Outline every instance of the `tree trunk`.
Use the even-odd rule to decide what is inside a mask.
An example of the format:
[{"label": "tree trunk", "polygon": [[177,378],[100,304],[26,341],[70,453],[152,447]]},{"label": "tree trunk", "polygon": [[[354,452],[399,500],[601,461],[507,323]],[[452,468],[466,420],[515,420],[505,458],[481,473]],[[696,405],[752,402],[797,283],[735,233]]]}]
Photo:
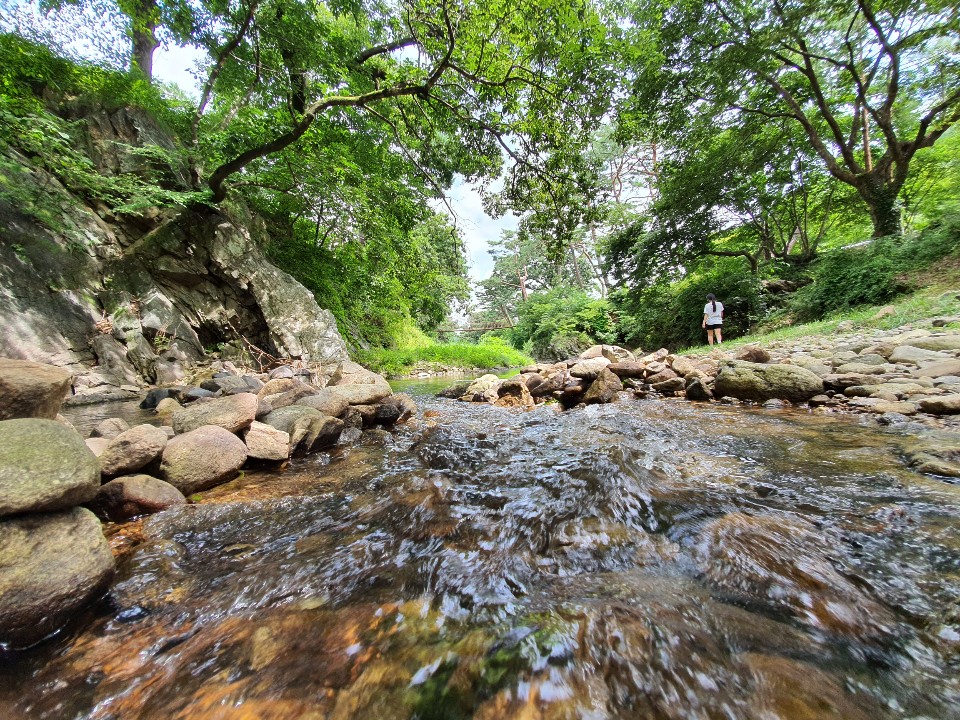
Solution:
[{"label": "tree trunk", "polygon": [[148,80],[152,81],[153,75],[153,55],[159,44],[155,33],[158,23],[158,10],[156,0],[140,0],[131,16],[131,26],[130,33],[132,45],[131,62],[131,70],[135,66],[141,70]]},{"label": "tree trunk", "polygon": [[902,234],[902,209],[898,197],[899,188],[895,188],[882,177],[875,174],[860,176],[859,181],[855,186],[859,194],[868,207],[873,225],[873,237],[877,238]]}]

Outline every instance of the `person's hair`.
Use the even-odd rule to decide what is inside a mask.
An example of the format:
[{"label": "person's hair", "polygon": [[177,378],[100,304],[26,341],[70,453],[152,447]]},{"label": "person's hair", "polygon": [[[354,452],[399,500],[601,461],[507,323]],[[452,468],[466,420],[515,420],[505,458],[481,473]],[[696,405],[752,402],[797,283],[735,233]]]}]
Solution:
[{"label": "person's hair", "polygon": [[707,295],[707,300],[712,302],[712,309],[715,313],[716,309],[716,300],[715,295],[711,293]]}]

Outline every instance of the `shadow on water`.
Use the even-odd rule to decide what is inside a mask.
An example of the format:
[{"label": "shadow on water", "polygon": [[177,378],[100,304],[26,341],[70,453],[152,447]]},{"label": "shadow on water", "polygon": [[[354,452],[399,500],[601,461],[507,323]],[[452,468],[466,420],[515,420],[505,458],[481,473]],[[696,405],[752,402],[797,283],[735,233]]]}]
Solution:
[{"label": "shadow on water", "polygon": [[11,718],[872,718],[960,717],[960,488],[911,472],[898,459],[904,436],[850,419],[632,399],[563,413],[547,406],[524,412],[419,397],[422,418],[394,434],[371,434],[359,445],[294,462],[283,471],[252,473],[205,494],[201,503],[162,513],[119,529],[134,548],[121,557],[119,577],[95,617],[39,649],[8,659],[0,673],[0,709]]}]

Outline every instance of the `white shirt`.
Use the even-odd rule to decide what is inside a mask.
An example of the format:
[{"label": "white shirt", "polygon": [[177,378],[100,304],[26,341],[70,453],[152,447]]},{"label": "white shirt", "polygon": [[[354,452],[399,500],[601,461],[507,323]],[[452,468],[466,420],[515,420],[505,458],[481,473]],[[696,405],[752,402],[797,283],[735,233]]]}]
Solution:
[{"label": "white shirt", "polygon": [[707,302],[704,308],[704,313],[706,316],[706,324],[713,325],[722,324],[723,305],[720,301],[716,301],[716,310],[713,310],[713,302]]}]

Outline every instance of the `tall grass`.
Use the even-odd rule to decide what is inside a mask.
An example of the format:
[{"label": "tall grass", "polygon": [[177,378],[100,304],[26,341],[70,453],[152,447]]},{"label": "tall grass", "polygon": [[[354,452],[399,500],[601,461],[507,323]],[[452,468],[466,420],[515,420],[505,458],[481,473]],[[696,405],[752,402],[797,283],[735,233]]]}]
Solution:
[{"label": "tall grass", "polygon": [[355,353],[357,361],[374,371],[387,376],[395,376],[409,374],[419,363],[467,370],[512,367],[533,364],[533,359],[521,352],[516,350],[499,338],[489,338],[479,344],[453,343],[422,346],[399,349],[382,349],[360,350]]}]

